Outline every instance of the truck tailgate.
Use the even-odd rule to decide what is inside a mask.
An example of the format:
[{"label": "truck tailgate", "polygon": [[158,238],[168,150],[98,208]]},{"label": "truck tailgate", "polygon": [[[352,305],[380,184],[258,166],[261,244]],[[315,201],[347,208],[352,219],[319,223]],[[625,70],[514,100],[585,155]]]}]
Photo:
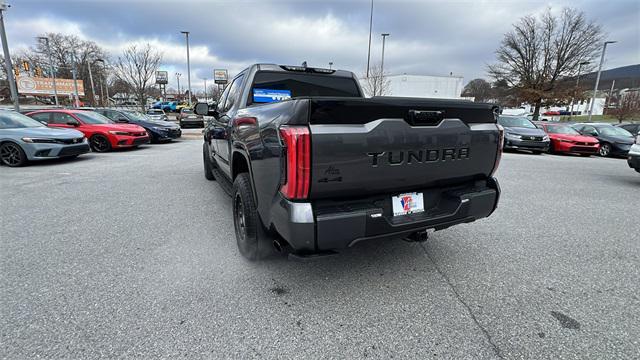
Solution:
[{"label": "truck tailgate", "polygon": [[426,99],[373,98],[352,100],[312,99],[310,105],[311,159],[312,163],[310,197],[314,199],[344,197],[355,197],[392,192],[397,193],[414,189],[455,184],[489,177],[494,167],[498,150],[499,134],[491,105]]}]

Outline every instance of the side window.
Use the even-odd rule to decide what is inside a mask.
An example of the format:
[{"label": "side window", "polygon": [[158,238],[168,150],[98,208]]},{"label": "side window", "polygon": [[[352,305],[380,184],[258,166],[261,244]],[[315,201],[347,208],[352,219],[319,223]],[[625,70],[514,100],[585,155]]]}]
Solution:
[{"label": "side window", "polygon": [[52,114],[52,118],[50,123],[57,124],[67,124],[67,122],[71,121],[75,121],[75,117],[74,119],[71,115],[65,113],[55,112],[53,113]]},{"label": "side window", "polygon": [[228,112],[239,99],[241,91],[241,87],[244,77],[244,73],[236,78],[230,86],[229,94],[223,108],[223,112]]},{"label": "side window", "polygon": [[591,126],[585,126],[582,132],[585,134],[593,135],[597,135],[598,134],[595,128]]},{"label": "side window", "polygon": [[217,109],[218,113],[222,113],[224,108],[227,97],[229,93],[230,87],[231,86],[227,86],[224,90],[220,97],[217,105]]},{"label": "side window", "polygon": [[43,121],[47,123],[50,123],[50,113],[39,113],[31,115],[31,119],[32,118],[38,121]]}]

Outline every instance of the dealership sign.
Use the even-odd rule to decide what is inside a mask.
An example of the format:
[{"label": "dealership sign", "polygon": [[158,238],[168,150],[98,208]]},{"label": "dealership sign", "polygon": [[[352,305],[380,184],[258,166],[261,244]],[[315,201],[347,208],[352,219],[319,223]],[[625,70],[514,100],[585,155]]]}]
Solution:
[{"label": "dealership sign", "polygon": [[168,72],[166,71],[156,71],[156,77],[155,75],[156,83],[157,84],[168,84]]},{"label": "dealership sign", "polygon": [[226,69],[214,69],[214,82],[217,84],[226,84],[228,81],[228,74]]},{"label": "dealership sign", "polygon": [[[16,79],[19,94],[38,95],[54,95],[54,91],[53,80],[49,78],[24,76],[18,76]],[[66,95],[75,94],[74,80],[70,79],[55,78],[57,95]],[[80,96],[84,96],[84,88],[82,80],[77,80],[78,94]]]}]

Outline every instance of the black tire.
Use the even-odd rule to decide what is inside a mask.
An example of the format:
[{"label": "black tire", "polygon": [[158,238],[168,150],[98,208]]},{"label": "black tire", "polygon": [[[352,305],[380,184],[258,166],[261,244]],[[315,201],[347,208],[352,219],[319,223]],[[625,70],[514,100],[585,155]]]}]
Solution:
[{"label": "black tire", "polygon": [[93,135],[90,139],[90,146],[92,150],[92,151],[101,153],[111,151],[112,149],[111,145],[109,141],[105,136],[97,134],[98,135]]},{"label": "black tire", "polygon": [[208,144],[205,142],[203,145],[203,154],[204,172],[205,178],[210,181],[214,181],[215,180],[215,176],[213,175],[211,162],[208,149]]},{"label": "black tire", "polygon": [[151,133],[152,132],[147,131],[149,138],[149,144],[154,144],[159,143],[159,141],[156,136]]},{"label": "black tire", "polygon": [[606,157],[610,156],[611,150],[611,145],[608,143],[602,143],[599,150],[599,155],[602,157]]},{"label": "black tire", "polygon": [[254,199],[249,175],[246,173],[241,173],[236,178],[233,185],[233,211],[234,225],[238,249],[242,256],[251,261],[259,260],[269,256],[273,253],[273,246],[259,218]]},{"label": "black tire", "polygon": [[12,167],[19,167],[24,165],[27,163],[27,159],[26,155],[23,150],[19,145],[12,142],[6,142],[0,146],[0,161],[5,165]]}]

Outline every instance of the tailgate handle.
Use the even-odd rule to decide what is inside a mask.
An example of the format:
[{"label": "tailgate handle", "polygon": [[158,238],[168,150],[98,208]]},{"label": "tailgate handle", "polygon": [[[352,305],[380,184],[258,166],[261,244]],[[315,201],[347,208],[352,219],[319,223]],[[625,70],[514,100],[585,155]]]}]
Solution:
[{"label": "tailgate handle", "polygon": [[412,125],[434,125],[439,124],[443,120],[444,116],[444,111],[437,111],[415,110],[408,110],[408,122]]}]

